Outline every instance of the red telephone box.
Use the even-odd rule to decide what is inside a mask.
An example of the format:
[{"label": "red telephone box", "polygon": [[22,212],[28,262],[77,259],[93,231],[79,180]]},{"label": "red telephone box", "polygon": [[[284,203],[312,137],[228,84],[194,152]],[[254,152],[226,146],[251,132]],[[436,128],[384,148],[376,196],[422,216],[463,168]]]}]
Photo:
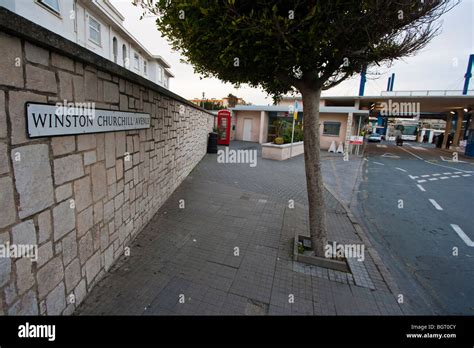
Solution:
[{"label": "red telephone box", "polygon": [[218,119],[218,125],[217,123],[218,131],[218,136],[217,143],[220,145],[227,145],[227,147],[230,143],[231,120],[231,118],[230,111],[226,110],[220,110],[217,115]]}]

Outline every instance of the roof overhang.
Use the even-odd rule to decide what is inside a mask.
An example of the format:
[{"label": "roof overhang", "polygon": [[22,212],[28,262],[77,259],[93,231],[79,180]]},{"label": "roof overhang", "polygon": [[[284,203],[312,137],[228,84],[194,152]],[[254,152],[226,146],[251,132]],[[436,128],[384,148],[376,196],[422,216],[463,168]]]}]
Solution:
[{"label": "roof overhang", "polygon": [[162,56],[158,55],[152,55],[152,58],[156,60],[158,62],[166,69],[171,68],[171,66]]},{"label": "roof overhang", "polygon": [[431,96],[413,96],[383,95],[385,96],[363,96],[341,97],[337,96],[331,97],[323,97],[320,98],[335,103],[339,102],[346,103],[349,101],[359,101],[359,108],[364,109],[370,109],[372,104],[373,103],[380,104],[385,103],[388,105],[392,105],[395,103],[417,103],[416,105],[419,109],[420,113],[448,113],[451,111],[461,110],[465,108],[474,108],[474,96],[468,95],[453,95]]},{"label": "roof overhang", "polygon": [[[290,107],[283,105],[237,105],[233,108],[229,108],[230,110],[235,111],[252,111],[281,112],[288,112]],[[321,106],[319,112],[322,113],[332,113],[347,114],[351,113],[355,114],[368,115],[370,110],[360,110],[354,107],[340,106]],[[303,107],[301,106],[298,111],[301,112],[303,111]]]}]

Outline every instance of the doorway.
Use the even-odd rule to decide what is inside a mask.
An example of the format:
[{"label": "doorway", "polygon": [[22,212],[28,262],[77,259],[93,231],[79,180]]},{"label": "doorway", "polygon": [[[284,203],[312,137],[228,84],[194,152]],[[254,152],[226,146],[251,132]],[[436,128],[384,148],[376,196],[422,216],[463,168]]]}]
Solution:
[{"label": "doorway", "polygon": [[252,125],[252,121],[254,121],[250,118],[246,118],[244,119],[243,132],[243,141],[251,141]]}]

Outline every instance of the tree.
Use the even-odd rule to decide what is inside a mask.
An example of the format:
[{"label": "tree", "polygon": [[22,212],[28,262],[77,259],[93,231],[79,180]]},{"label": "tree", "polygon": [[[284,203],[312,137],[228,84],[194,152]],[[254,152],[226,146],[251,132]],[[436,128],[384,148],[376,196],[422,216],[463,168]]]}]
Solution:
[{"label": "tree", "polygon": [[309,207],[309,225],[313,248],[316,255],[323,256],[327,238],[326,216],[323,195],[323,185],[320,167],[319,102],[322,91],[335,86],[354,74],[360,73],[364,67],[369,69],[379,64],[390,64],[396,59],[413,54],[424,47],[440,30],[439,17],[457,4],[457,0],[303,0],[296,1],[280,0],[223,1],[164,0],[142,0],[142,6],[157,16],[157,28],[170,42],[173,48],[178,51],[193,65],[196,72],[206,77],[216,77],[223,81],[237,84],[246,83],[251,86],[260,87],[277,99],[283,94],[297,90],[302,94],[304,109],[304,155]]},{"label": "tree", "polygon": [[238,101],[238,97],[230,93],[230,95],[229,93],[227,97],[228,99],[228,106],[231,107],[235,107],[237,105]]}]

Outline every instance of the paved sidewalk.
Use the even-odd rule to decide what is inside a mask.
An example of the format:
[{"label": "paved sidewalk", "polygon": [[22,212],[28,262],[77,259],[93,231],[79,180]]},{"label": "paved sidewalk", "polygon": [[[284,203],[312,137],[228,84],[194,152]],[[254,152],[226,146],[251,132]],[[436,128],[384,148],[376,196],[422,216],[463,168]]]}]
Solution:
[{"label": "paved sidewalk", "polygon": [[[303,156],[280,162],[258,159],[258,165],[253,169],[247,164],[217,164],[216,155],[208,154],[173,194],[132,244],[129,257],[122,257],[96,286],[75,314],[84,315],[94,314],[143,315],[260,315],[336,315],[371,314],[394,315],[410,313],[398,301],[387,285],[390,281],[384,271],[379,271],[380,261],[372,249],[365,253],[365,260],[352,265],[353,274],[329,270],[292,261],[293,238],[296,232],[307,235],[307,211]],[[328,211],[329,239],[343,243],[368,243],[365,237],[343,205],[326,189],[325,195]],[[258,145],[234,142],[230,148],[259,149]],[[288,208],[288,199],[293,199],[296,203],[293,209]],[[179,207],[180,200],[184,200],[184,209]]]}]

